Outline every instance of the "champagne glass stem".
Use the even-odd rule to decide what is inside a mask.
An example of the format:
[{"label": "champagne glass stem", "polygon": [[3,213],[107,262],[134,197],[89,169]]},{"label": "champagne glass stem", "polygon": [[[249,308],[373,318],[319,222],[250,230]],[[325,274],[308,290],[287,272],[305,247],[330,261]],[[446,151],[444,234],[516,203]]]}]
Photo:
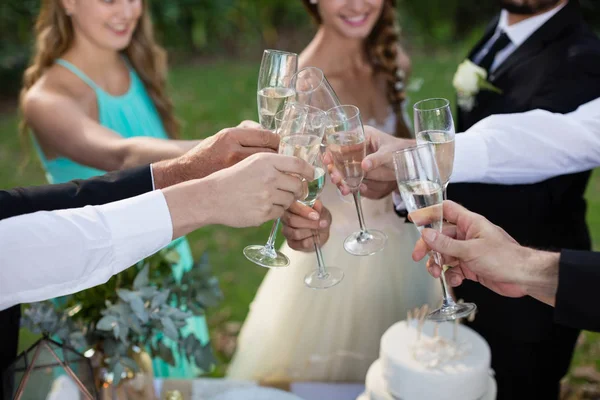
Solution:
[{"label": "champagne glass stem", "polygon": [[265,254],[272,258],[278,257],[277,256],[274,246],[275,246],[275,241],[280,223],[280,219],[277,219],[274,223],[271,230],[268,240],[265,246]]},{"label": "champagne glass stem", "polygon": [[358,190],[352,192],[354,199],[355,205],[357,210],[358,216],[361,232],[363,234],[365,234],[367,229],[366,228],[362,209],[361,200],[360,194]]},{"label": "champagne glass stem", "polygon": [[[441,255],[437,252],[435,252],[436,262],[441,266],[442,270],[440,277],[440,281],[442,286],[443,294],[443,307],[450,307],[456,304],[455,303],[454,300],[449,292],[445,274],[447,267],[442,264],[442,260]],[[446,182],[443,186],[443,201],[447,200],[447,189],[449,182]]]},{"label": "champagne glass stem", "polygon": [[441,266],[442,270],[440,277],[440,280],[443,292],[443,303],[442,308],[451,307],[455,305],[454,299],[452,297],[449,292],[448,287],[446,280],[445,273],[445,268],[443,267],[441,254],[437,252],[433,252],[433,254],[437,264]]},{"label": "champagne glass stem", "polygon": [[325,265],[322,253],[320,246],[319,233],[315,230],[313,230],[313,242],[317,258],[318,266],[318,276],[319,278],[323,278],[327,277],[327,273],[325,267]]}]

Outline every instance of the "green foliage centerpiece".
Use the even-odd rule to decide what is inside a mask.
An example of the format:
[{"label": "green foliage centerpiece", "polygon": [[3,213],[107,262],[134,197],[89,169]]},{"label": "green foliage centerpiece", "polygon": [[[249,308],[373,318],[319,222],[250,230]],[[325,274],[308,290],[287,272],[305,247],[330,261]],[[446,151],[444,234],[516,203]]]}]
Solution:
[{"label": "green foliage centerpiece", "polygon": [[88,289],[62,299],[31,304],[24,311],[23,324],[33,332],[52,336],[63,343],[81,351],[87,355],[100,354],[101,367],[107,370],[115,387],[124,377],[131,377],[141,368],[134,360],[136,353],[146,350],[154,357],[159,357],[171,365],[175,363],[172,350],[155,337],[160,333],[177,344],[180,353],[206,372],[216,363],[209,343],[203,345],[192,333],[184,337],[180,331],[189,317],[203,315],[206,309],[215,305],[221,300],[222,296],[217,280],[211,273],[206,255],[178,280],[173,276],[172,267],[177,261],[178,255],[174,250],[162,250],[138,264],[114,276],[105,284]]}]

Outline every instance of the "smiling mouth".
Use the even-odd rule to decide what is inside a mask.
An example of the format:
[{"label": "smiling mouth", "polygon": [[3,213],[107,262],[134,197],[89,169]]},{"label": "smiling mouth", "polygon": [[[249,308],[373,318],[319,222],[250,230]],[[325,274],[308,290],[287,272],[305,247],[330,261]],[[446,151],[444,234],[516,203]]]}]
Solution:
[{"label": "smiling mouth", "polygon": [[369,13],[364,13],[366,14],[361,14],[356,16],[348,17],[343,16],[341,17],[343,21],[352,26],[360,26],[366,22],[369,16]]},{"label": "smiling mouth", "polygon": [[129,25],[109,25],[108,28],[116,34],[119,35],[124,35],[128,33],[129,31]]}]

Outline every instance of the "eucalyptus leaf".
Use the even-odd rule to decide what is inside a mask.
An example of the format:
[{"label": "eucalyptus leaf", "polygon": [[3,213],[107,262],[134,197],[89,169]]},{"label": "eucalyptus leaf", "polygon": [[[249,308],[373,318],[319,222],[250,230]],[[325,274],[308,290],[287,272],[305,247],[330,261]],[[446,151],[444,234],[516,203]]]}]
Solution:
[{"label": "eucalyptus leaf", "polygon": [[143,323],[147,323],[149,319],[149,316],[147,311],[145,308],[144,303],[140,296],[136,295],[131,299],[130,303],[129,303],[132,309],[135,314],[140,320]]},{"label": "eucalyptus leaf", "polygon": [[100,319],[96,325],[96,329],[107,331],[109,331],[113,330],[113,328],[117,323],[117,319],[116,317],[111,315],[107,315]]},{"label": "eucalyptus leaf", "polygon": [[149,283],[149,266],[147,263],[137,275],[133,283],[133,288],[137,290],[141,289],[143,287],[147,286]]},{"label": "eucalyptus leaf", "polygon": [[117,289],[117,295],[124,301],[128,303],[132,301],[132,297],[133,299],[136,295],[135,292],[125,289]]},{"label": "eucalyptus leaf", "polygon": [[83,349],[89,346],[88,345],[86,338],[82,331],[74,331],[69,334],[68,342],[72,345],[72,347],[76,349]]},{"label": "eucalyptus leaf", "polygon": [[127,324],[129,328],[130,329],[134,332],[139,335],[141,335],[145,332],[138,318],[130,316],[127,320]]},{"label": "eucalyptus leaf", "polygon": [[158,291],[155,287],[151,286],[147,286],[139,289],[138,290],[143,299],[147,300],[151,299],[155,296]]},{"label": "eucalyptus leaf", "polygon": [[158,348],[160,357],[168,364],[172,366],[175,366],[175,361],[172,350],[160,341],[158,344]]},{"label": "eucalyptus leaf", "polygon": [[191,312],[182,310],[174,307],[170,307],[168,310],[167,315],[174,320],[181,320],[185,321],[188,318],[192,317],[193,315]]},{"label": "eucalyptus leaf", "polygon": [[118,386],[122,378],[122,376],[125,371],[125,370],[123,366],[120,362],[117,362],[112,370],[112,371],[114,375],[113,380],[113,384],[114,386]]},{"label": "eucalyptus leaf", "polygon": [[164,317],[160,319],[164,330],[164,334],[171,339],[177,341],[179,338],[179,334],[177,329],[175,325],[171,319],[167,317]]},{"label": "eucalyptus leaf", "polygon": [[212,369],[216,362],[210,343],[205,344],[207,345],[202,346],[194,352],[194,359],[196,366],[202,369],[203,371],[208,372]]},{"label": "eucalyptus leaf", "polygon": [[137,363],[132,359],[128,357],[121,357],[119,361],[124,367],[129,369],[134,372],[138,372],[139,371],[139,367]]},{"label": "eucalyptus leaf", "polygon": [[119,339],[119,335],[121,330],[120,327],[121,326],[117,323],[116,322],[113,326],[113,334],[115,339]]},{"label": "eucalyptus leaf", "polygon": [[153,310],[161,306],[165,303],[169,296],[171,292],[167,289],[165,289],[154,296],[151,303],[151,310]]}]

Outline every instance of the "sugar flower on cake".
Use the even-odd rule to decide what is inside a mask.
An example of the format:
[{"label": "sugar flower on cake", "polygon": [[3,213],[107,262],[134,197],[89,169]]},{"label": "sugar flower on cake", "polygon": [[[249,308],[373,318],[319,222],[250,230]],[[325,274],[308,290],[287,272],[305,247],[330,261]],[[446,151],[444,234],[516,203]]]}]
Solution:
[{"label": "sugar flower on cake", "polygon": [[466,111],[471,111],[475,104],[475,96],[482,90],[489,90],[498,93],[502,93],[500,89],[491,84],[488,80],[488,76],[487,71],[469,60],[465,60],[459,66],[453,78],[453,84],[458,96],[458,104],[460,108]]}]

